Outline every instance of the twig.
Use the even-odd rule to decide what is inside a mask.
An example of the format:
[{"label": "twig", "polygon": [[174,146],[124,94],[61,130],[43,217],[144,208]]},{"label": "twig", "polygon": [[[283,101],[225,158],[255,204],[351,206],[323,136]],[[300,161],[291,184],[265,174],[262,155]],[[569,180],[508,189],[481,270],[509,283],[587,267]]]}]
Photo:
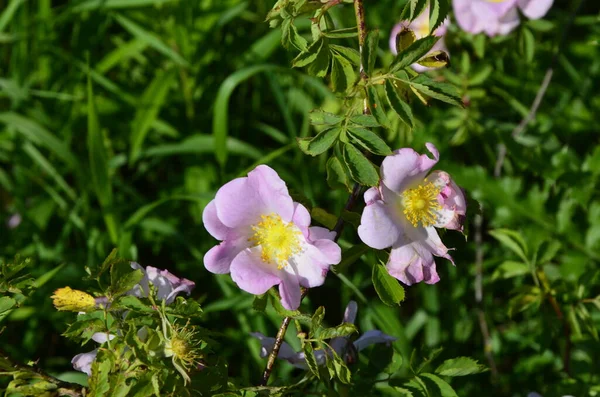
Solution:
[{"label": "twig", "polygon": [[60,380],[44,372],[39,368],[28,366],[18,363],[11,359],[7,353],[0,348],[0,363],[3,361],[9,364],[6,366],[4,365],[0,366],[0,370],[15,372],[23,372],[31,374],[35,377],[44,379],[46,381],[55,384],[62,395],[69,396],[78,397],[83,395],[81,391],[84,387],[81,385]]},{"label": "twig", "polygon": [[475,233],[475,244],[476,248],[475,257],[476,270],[475,285],[475,297],[477,305],[477,313],[480,327],[484,341],[484,352],[491,370],[492,378],[492,382],[496,383],[498,376],[498,371],[493,354],[490,334],[485,315],[483,300],[483,254],[482,227],[483,219],[482,214],[477,214],[474,219]]},{"label": "twig", "polygon": [[[267,363],[261,382],[260,386],[266,386],[271,374],[285,335],[291,321],[291,317],[285,317],[282,322],[279,328],[272,351],[269,355]],[[342,217],[344,212],[351,210],[359,196],[361,191],[361,184],[355,183],[350,196],[349,196],[342,212],[338,218],[333,230],[336,234],[333,241],[337,242],[341,235],[345,223]],[[354,0],[354,6],[358,28],[359,50],[361,55],[366,35],[366,26],[364,16],[363,0]],[[361,56],[360,69],[361,78],[366,80],[367,76],[365,75]],[[369,113],[367,98],[364,99],[363,115]],[[307,289],[302,292],[301,301],[308,291]]]},{"label": "twig", "polygon": [[[567,34],[576,16],[585,0],[580,0],[579,4],[571,14],[567,23],[563,30],[559,43],[548,68],[534,100],[527,114],[517,126],[513,130],[511,134],[513,139],[517,138],[525,129],[530,122],[535,118],[536,114],[553,76],[555,66],[566,41]],[[501,176],[502,168],[507,152],[506,144],[501,143],[498,147],[498,156],[494,170],[494,176],[497,178]]]}]

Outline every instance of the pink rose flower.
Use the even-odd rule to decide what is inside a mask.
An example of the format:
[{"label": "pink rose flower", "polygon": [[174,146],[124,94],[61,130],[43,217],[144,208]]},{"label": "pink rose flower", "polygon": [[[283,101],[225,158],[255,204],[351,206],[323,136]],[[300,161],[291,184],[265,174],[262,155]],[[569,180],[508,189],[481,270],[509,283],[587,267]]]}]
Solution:
[{"label": "pink rose flower", "polygon": [[231,273],[232,280],[244,291],[257,295],[264,294],[273,286],[278,285],[283,307],[292,311],[299,307],[301,298],[301,286],[309,288],[322,285],[330,265],[339,263],[341,259],[341,249],[333,240],[336,234],[322,227],[310,227],[311,218],[305,206],[293,201],[284,182],[273,169],[265,165],[259,165],[245,177],[232,180],[217,191],[215,199],[208,204],[203,213],[204,226],[211,235],[222,242],[207,252],[204,258],[204,266],[211,272],[219,274]]},{"label": "pink rose flower", "polygon": [[456,20],[461,29],[474,34],[484,32],[490,37],[498,35],[506,35],[520,24],[518,9],[529,19],[537,19],[542,18],[553,4],[553,0],[453,0],[453,7]]},{"label": "pink rose flower", "polygon": [[383,160],[381,167],[381,182],[378,187],[367,190],[364,195],[366,206],[362,215],[358,233],[363,242],[372,248],[381,249],[392,248],[386,267],[390,275],[408,285],[424,281],[430,285],[439,281],[433,256],[443,257],[452,261],[447,249],[440,239],[435,227],[462,231],[466,208],[466,202],[463,193],[446,172],[440,171],[429,172],[439,159],[439,152],[433,144],[427,142],[426,146],[433,155],[433,160],[426,155],[420,155],[410,148],[399,149]]},{"label": "pink rose flower", "polygon": [[[426,7],[422,13],[413,21],[402,21],[396,24],[392,30],[389,41],[389,45],[391,52],[397,56],[396,39],[397,35],[404,29],[409,29],[413,31],[417,39],[429,36],[430,27],[429,22],[429,7]],[[435,36],[441,37],[426,55],[426,56],[432,53],[432,52],[441,50],[448,53],[443,36],[446,34],[449,23],[447,17],[442,24],[431,34]],[[426,67],[415,63],[411,65],[412,69],[420,73],[438,68]]]}]

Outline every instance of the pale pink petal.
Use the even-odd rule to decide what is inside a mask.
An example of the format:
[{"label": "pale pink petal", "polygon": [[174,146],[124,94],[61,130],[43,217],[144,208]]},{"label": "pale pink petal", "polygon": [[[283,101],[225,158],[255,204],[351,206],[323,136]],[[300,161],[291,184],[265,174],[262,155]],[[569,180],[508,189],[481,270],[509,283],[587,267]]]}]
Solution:
[{"label": "pale pink petal", "polygon": [[217,192],[215,200],[218,218],[226,227],[235,228],[254,224],[259,221],[260,215],[277,214],[287,223],[291,220],[294,208],[293,202],[284,183],[279,177],[276,172],[266,165],[260,165],[250,172],[246,178],[237,178],[222,186]]},{"label": "pale pink petal", "polygon": [[235,257],[231,264],[231,276],[233,281],[243,290],[255,295],[260,295],[266,293],[271,287],[280,283],[281,281],[277,274],[278,272],[277,265],[263,262],[261,258],[261,247],[254,247],[243,250]]},{"label": "pale pink petal", "polygon": [[328,265],[334,265],[338,264],[341,260],[341,250],[340,246],[336,243],[328,239],[321,239],[313,242],[313,246],[320,252],[319,258],[323,264]]},{"label": "pale pink petal", "polygon": [[308,239],[311,242],[318,240],[325,239],[330,240],[334,240],[336,236],[335,232],[325,228],[316,226],[314,226],[309,228],[309,232]]},{"label": "pale pink petal", "polygon": [[116,337],[115,335],[104,332],[98,332],[100,333],[95,333],[92,335],[92,339],[96,342],[101,344],[107,342],[108,340],[112,340]]},{"label": "pale pink petal", "polygon": [[247,235],[241,234],[236,237],[234,233],[232,232],[225,241],[209,250],[204,256],[203,261],[206,268],[209,271],[216,274],[224,274],[229,273],[231,264],[235,257],[244,249],[250,247],[252,243],[248,239]]},{"label": "pale pink petal", "polygon": [[411,285],[425,280],[424,267],[428,268],[435,267],[433,256],[430,251],[426,250],[423,246],[418,243],[413,242],[402,246],[392,248],[388,262],[386,267],[390,275],[407,285]]},{"label": "pale pink petal", "polygon": [[435,228],[433,227],[418,227],[408,228],[405,229],[407,241],[417,242],[426,250],[430,252],[435,256],[442,257],[449,260],[453,263],[452,257],[448,254],[448,250],[441,240]]},{"label": "pale pink petal", "polygon": [[376,249],[384,249],[393,245],[398,239],[401,233],[398,224],[395,220],[388,207],[381,201],[376,201],[370,205],[366,206],[361,217],[361,223],[358,228],[358,235],[365,244]]},{"label": "pale pink petal", "polygon": [[354,301],[350,301],[347,306],[344,313],[343,322],[346,323],[350,323],[354,324],[355,322],[356,317],[358,308],[357,307],[357,303]]},{"label": "pale pink petal", "polygon": [[375,187],[373,187],[364,192],[364,200],[367,205],[369,205],[375,201],[383,199],[382,198],[379,189]]},{"label": "pale pink petal", "polygon": [[397,35],[404,29],[406,25],[403,20],[403,22],[397,23],[393,28],[390,34],[389,43],[389,47],[391,52],[395,55],[397,55],[396,40]]},{"label": "pale pink petal", "polygon": [[74,356],[71,362],[75,370],[86,373],[90,377],[92,372],[91,368],[94,361],[98,353],[98,349],[94,349],[93,351],[86,353],[82,353]]},{"label": "pale pink petal", "polygon": [[[258,339],[261,343],[261,350],[260,355],[262,358],[266,357],[270,354],[272,350],[276,340],[275,338],[267,337],[259,332],[253,332],[249,334]],[[287,342],[283,342],[280,347],[280,349],[277,357],[282,359],[287,360],[296,356],[297,354]]]},{"label": "pale pink petal", "polygon": [[282,306],[288,310],[295,310],[299,308],[301,301],[301,291],[299,281],[299,277],[286,271],[282,271],[280,274],[281,282],[279,285],[279,294],[280,292]]},{"label": "pale pink petal", "polygon": [[388,335],[378,330],[370,330],[366,332],[353,343],[357,351],[360,351],[369,346],[374,344],[384,343],[388,345],[392,342],[396,340],[397,338]]},{"label": "pale pink petal", "polygon": [[294,202],[294,211],[292,221],[295,225],[300,226],[306,227],[310,226],[311,220],[311,216],[307,209],[301,203]]},{"label": "pale pink petal", "polygon": [[439,158],[439,152],[433,144],[427,142],[426,146],[433,156],[433,160],[425,154],[421,155],[409,148],[404,148],[397,151],[392,155],[386,157],[382,162],[381,169],[382,182],[388,189],[399,194],[416,183],[420,183],[428,172],[437,162]]},{"label": "pale pink petal", "polygon": [[148,297],[149,291],[149,282],[148,277],[146,271],[142,266],[135,262],[130,262],[131,268],[135,270],[141,270],[143,273],[143,277],[138,284],[137,284],[130,290],[125,293],[128,295],[132,295],[140,298],[144,297]]},{"label": "pale pink petal", "polygon": [[[310,288],[319,286],[323,284],[329,267],[324,256],[318,248],[309,244],[303,253],[295,256],[285,268],[285,272],[289,273],[292,280],[296,280],[299,284],[305,287]],[[321,240],[326,241],[336,244],[328,240]]]},{"label": "pale pink petal", "polygon": [[553,0],[518,0],[518,5],[521,10],[525,16],[530,19],[538,19],[543,17],[548,11],[553,4]]},{"label": "pale pink petal", "polygon": [[472,8],[473,0],[453,0],[452,3],[454,12],[454,16],[457,22],[461,29],[467,32],[474,34],[480,33],[484,27],[479,23],[480,21]]},{"label": "pale pink petal", "polygon": [[230,229],[222,223],[219,219],[217,215],[217,211],[214,199],[208,203],[204,210],[202,214],[202,218],[204,226],[209,233],[215,238],[219,240],[224,240],[227,233]]},{"label": "pale pink petal", "polygon": [[507,35],[513,30],[520,24],[520,19],[516,7],[511,9],[503,16],[498,20],[497,34],[502,35]]}]

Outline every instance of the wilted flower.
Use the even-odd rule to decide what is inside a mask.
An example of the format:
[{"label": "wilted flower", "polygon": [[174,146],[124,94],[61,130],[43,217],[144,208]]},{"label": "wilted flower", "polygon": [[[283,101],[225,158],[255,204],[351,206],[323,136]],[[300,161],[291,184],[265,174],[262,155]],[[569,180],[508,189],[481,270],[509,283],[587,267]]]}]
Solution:
[{"label": "wilted flower", "polygon": [[[337,355],[341,357],[346,363],[356,359],[354,354],[373,344],[383,343],[389,344],[397,339],[378,330],[369,330],[352,343],[345,337],[338,337],[331,340],[330,345]],[[306,362],[304,352],[295,352],[290,345],[285,342],[283,342],[280,348],[277,358],[282,359],[287,361],[295,367],[303,369],[308,369]],[[275,338],[267,337],[257,331],[250,334],[260,340],[261,344],[261,357],[266,357],[272,352],[275,341]],[[357,305],[355,301],[350,301],[346,308],[344,315],[343,323],[354,323],[357,311]],[[315,350],[314,355],[318,365],[323,365],[326,361],[326,350]]]},{"label": "wilted flower", "polygon": [[461,29],[474,34],[484,32],[489,36],[502,35],[506,35],[520,24],[518,9],[529,19],[537,19],[542,18],[553,4],[553,0],[453,0],[453,7],[456,20]]},{"label": "wilted flower", "polygon": [[69,286],[57,289],[51,297],[53,300],[53,305],[60,311],[68,311],[83,312],[92,310],[97,307],[97,300],[91,295],[85,292],[77,290],[73,290]]},{"label": "wilted flower", "polygon": [[149,283],[153,285],[157,290],[156,295],[158,299],[165,300],[167,305],[173,302],[178,294],[184,292],[190,296],[191,290],[195,287],[195,283],[185,278],[179,278],[171,273],[167,270],[162,270],[148,265],[145,269],[136,262],[131,262],[131,268],[141,270],[144,274],[142,280],[126,293],[138,297],[147,297],[149,294]]},{"label": "wilted flower", "polygon": [[[397,55],[397,35],[408,29],[415,33],[414,34],[416,39],[420,39],[424,37],[429,36],[430,32],[429,13],[429,7],[426,7],[422,13],[417,18],[412,21],[402,21],[396,24],[392,30],[390,35],[389,44],[390,49],[394,55]],[[432,35],[441,37],[426,55],[427,56],[433,54],[431,53],[442,51],[447,54],[448,52],[443,36],[446,34],[449,23],[449,19],[445,19],[443,23],[435,29]],[[410,66],[417,72],[423,72],[429,70],[436,69],[439,67],[428,67],[415,63]]]},{"label": "wilted flower", "polygon": [[184,326],[171,325],[168,321],[165,316],[161,315],[163,332],[164,344],[163,353],[165,357],[171,358],[173,366],[182,375],[185,384],[192,381],[187,372],[193,367],[197,367],[200,363],[202,356],[198,347],[199,341],[196,337],[198,332],[193,326],[189,326],[189,323]]},{"label": "wilted flower", "polygon": [[293,201],[284,182],[273,169],[265,165],[259,165],[245,177],[232,180],[217,191],[216,196],[206,207],[203,213],[204,226],[211,235],[223,242],[208,251],[204,257],[204,263],[207,270],[219,274],[230,273],[233,280],[242,290],[257,295],[263,294],[278,284],[283,306],[288,310],[299,308],[301,297],[300,285],[309,288],[322,285],[330,265],[339,263],[341,259],[341,249],[333,240],[335,234],[321,227],[310,227],[311,216],[303,205]]},{"label": "wilted flower", "polygon": [[440,239],[435,227],[462,231],[466,208],[466,203],[463,193],[446,172],[436,171],[426,175],[439,159],[439,152],[433,144],[427,142],[426,146],[433,155],[434,159],[419,154],[409,148],[400,149],[384,159],[381,166],[381,182],[378,187],[367,190],[364,195],[366,206],[362,215],[358,233],[363,242],[373,248],[379,249],[392,248],[387,265],[388,272],[394,277],[408,285],[422,281],[431,284],[439,281],[433,255],[445,258],[452,261],[447,249]]}]

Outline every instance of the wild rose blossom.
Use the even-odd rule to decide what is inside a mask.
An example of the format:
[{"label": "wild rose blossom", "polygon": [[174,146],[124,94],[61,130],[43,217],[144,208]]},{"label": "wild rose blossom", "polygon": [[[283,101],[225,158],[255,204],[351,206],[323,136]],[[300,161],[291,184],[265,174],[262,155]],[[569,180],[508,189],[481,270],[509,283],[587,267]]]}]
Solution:
[{"label": "wild rose blossom", "polygon": [[[143,278],[129,291],[125,294],[142,298],[148,296],[150,292],[149,284],[155,285],[156,291],[156,297],[160,300],[164,300],[167,305],[171,304],[179,293],[185,293],[189,295],[195,286],[194,282],[183,278],[179,278],[168,271],[149,266],[145,268],[135,262],[130,262],[131,268],[141,270],[144,274]],[[76,355],[71,361],[74,369],[91,376],[91,367],[98,353],[98,348],[89,352]],[[104,332],[102,333],[94,333],[91,339],[100,344],[103,344],[117,336]],[[143,326],[138,332],[138,336],[142,341],[147,337],[147,330]]]},{"label": "wild rose blossom", "polygon": [[278,285],[283,307],[292,310],[299,308],[301,297],[301,286],[310,288],[322,285],[330,265],[339,263],[341,259],[341,249],[333,240],[336,234],[322,227],[310,227],[311,216],[303,205],[293,201],[284,182],[273,169],[265,165],[259,165],[245,177],[232,180],[218,190],[215,198],[206,207],[203,213],[203,222],[208,232],[222,243],[209,250],[204,257],[204,266],[212,273],[225,274],[230,272],[233,280],[242,290],[257,295],[264,294],[273,286]]},{"label": "wild rose blossom", "polygon": [[[384,343],[388,345],[397,339],[378,330],[371,330],[366,332],[351,344],[352,348],[348,349],[350,343],[348,338],[344,337],[338,337],[331,340],[330,345],[333,350],[347,363],[355,359],[354,352],[358,352],[373,344]],[[297,352],[287,343],[283,342],[280,348],[277,358],[285,360],[297,368],[304,369],[308,369],[305,358],[304,352]],[[275,341],[275,338],[267,337],[257,331],[250,334],[261,341],[261,358],[267,357],[272,352]],[[355,301],[350,301],[345,310],[343,323],[354,323],[357,312],[357,305]],[[325,365],[327,353],[326,350],[315,350],[314,355],[318,365]]]},{"label": "wild rose blossom", "polygon": [[442,257],[452,261],[447,249],[440,239],[435,227],[462,231],[466,208],[466,203],[463,193],[446,172],[434,171],[427,175],[439,158],[439,152],[433,144],[427,142],[426,146],[433,156],[433,160],[426,155],[420,155],[410,148],[399,149],[383,160],[381,167],[381,181],[378,187],[367,190],[364,195],[366,206],[362,215],[358,233],[363,242],[372,248],[379,249],[392,248],[386,267],[390,275],[408,285],[423,281],[431,285],[439,281],[433,256]]},{"label": "wild rose blossom", "polygon": [[553,3],[553,0],[453,0],[453,7],[456,20],[461,29],[474,34],[485,32],[488,36],[505,35],[509,33],[520,24],[518,9],[529,19],[540,19],[546,14]]},{"label": "wild rose blossom", "polygon": [[[404,29],[409,29],[413,31],[417,40],[430,35],[429,14],[429,7],[426,7],[422,13],[414,20],[412,22],[407,20],[397,23],[392,29],[389,40],[389,45],[391,52],[397,56],[396,39],[398,34]],[[446,18],[440,26],[436,28],[432,35],[441,37],[426,55],[426,56],[436,51],[443,51],[449,53],[443,37],[446,33],[450,21]],[[426,67],[415,63],[411,65],[412,69],[420,73],[438,68]]]}]

